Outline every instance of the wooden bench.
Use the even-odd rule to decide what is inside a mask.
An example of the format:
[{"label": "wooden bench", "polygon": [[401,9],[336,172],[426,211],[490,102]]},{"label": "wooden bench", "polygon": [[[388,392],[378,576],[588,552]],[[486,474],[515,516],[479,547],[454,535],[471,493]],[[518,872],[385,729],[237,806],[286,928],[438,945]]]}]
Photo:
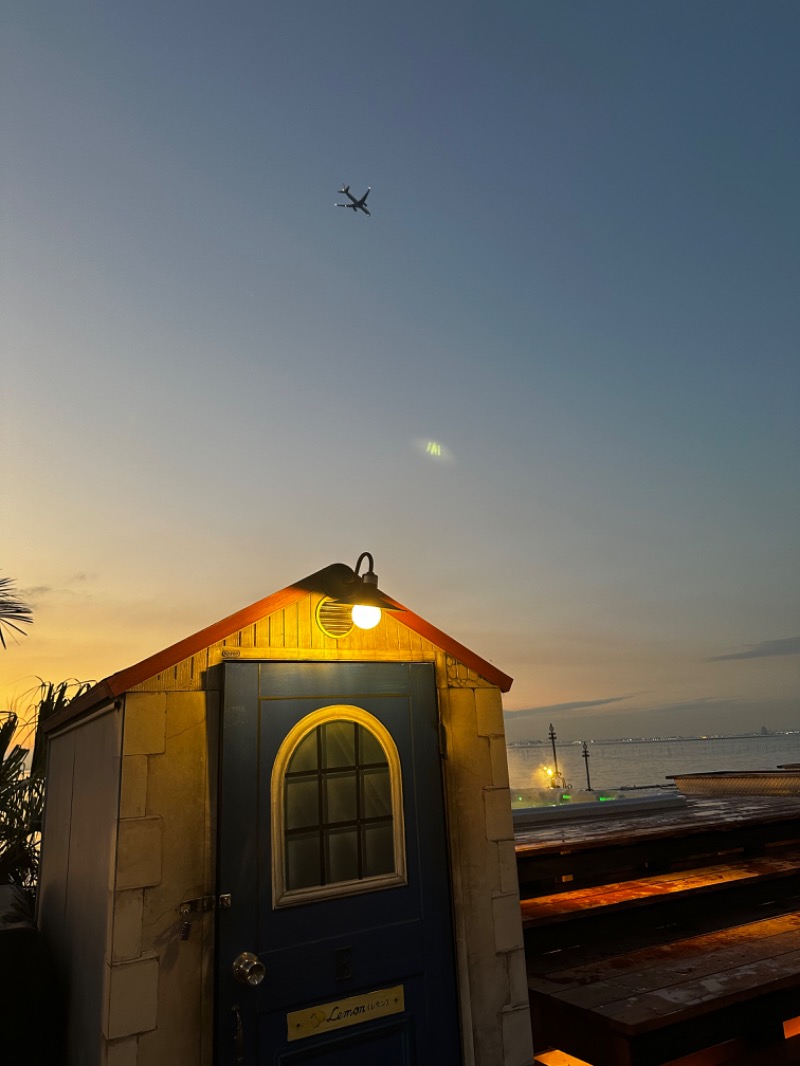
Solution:
[{"label": "wooden bench", "polygon": [[613,951],[585,965],[529,975],[529,990],[535,1039],[572,1053],[597,1066],[657,1066],[689,1052],[739,1037],[755,1042],[782,1039],[782,1021],[800,1013],[800,914],[792,913],[614,955]]},{"label": "wooden bench", "polygon": [[656,1066],[722,1043],[740,1048],[742,1066],[768,1066],[785,1060],[782,1022],[800,1014],[800,798],[760,799],[692,801],[685,812],[665,812],[649,819],[609,820],[606,825],[564,826],[516,835],[534,1045],[538,1052],[548,1045],[597,1066]]},{"label": "wooden bench", "polygon": [[629,912],[646,908],[641,924],[648,925],[684,918],[707,905],[709,896],[713,896],[713,906],[717,908],[746,903],[751,906],[780,895],[800,895],[800,847],[793,847],[755,858],[715,864],[693,870],[668,873],[538,896],[521,901],[523,931],[527,940],[535,940],[538,951],[547,950],[560,941],[564,933],[558,927],[567,923],[581,928],[581,935],[586,936],[591,923],[601,927],[603,937],[613,936],[617,918],[631,928],[634,917]]},{"label": "wooden bench", "polygon": [[772,850],[800,844],[800,798],[777,798],[749,797],[737,799],[692,799],[688,809],[637,817],[609,818],[606,822],[562,824],[516,832],[516,856],[521,895],[525,898],[586,885],[599,885],[666,872],[687,870],[716,863],[756,857]]}]

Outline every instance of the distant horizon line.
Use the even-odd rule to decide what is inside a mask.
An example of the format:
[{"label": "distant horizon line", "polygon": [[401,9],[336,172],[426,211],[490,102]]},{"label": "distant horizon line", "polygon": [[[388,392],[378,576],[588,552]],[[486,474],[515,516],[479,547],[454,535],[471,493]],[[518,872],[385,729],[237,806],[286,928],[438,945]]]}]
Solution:
[{"label": "distant horizon line", "polygon": [[[618,743],[648,743],[670,741],[690,742],[706,740],[729,739],[753,739],[780,736],[795,736],[800,735],[800,729],[796,730],[770,730],[766,732],[756,731],[751,731],[740,733],[711,733],[692,735],[644,736],[630,737],[611,737],[576,739],[563,739],[557,742],[563,745]],[[514,741],[507,740],[506,747],[530,747],[551,746],[551,738]]]}]

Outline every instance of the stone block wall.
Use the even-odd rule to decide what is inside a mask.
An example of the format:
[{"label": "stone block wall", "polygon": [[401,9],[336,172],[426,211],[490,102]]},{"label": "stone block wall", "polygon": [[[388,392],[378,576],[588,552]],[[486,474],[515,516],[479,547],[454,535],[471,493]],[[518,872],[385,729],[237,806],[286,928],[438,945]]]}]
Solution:
[{"label": "stone block wall", "polygon": [[127,693],[124,703],[119,830],[112,908],[111,949],[107,964],[107,998],[103,1029],[105,1066],[161,1066],[165,1063],[211,1066],[213,1021],[213,912],[204,912],[201,905],[191,912],[188,938],[181,939],[182,918],[178,909],[181,901],[213,896],[214,888],[214,841],[218,723],[216,694],[199,692]]},{"label": "stone block wall", "polygon": [[[474,1057],[468,1066],[529,1066],[533,1059],[526,976],[501,695],[495,687],[439,688],[440,707],[447,740],[445,773],[450,835],[463,1026],[470,1026],[464,1041]],[[476,780],[485,784],[476,789]]]}]

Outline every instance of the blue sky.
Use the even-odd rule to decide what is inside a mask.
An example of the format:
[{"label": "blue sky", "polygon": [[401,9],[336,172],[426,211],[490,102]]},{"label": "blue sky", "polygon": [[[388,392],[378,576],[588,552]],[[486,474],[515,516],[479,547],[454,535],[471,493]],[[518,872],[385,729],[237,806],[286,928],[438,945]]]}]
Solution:
[{"label": "blue sky", "polygon": [[[507,702],[512,734],[545,732],[550,713],[568,737],[800,727],[798,423],[800,79],[796,57],[800,11],[795,3],[405,3],[50,3],[10,0],[3,35],[4,238],[3,267],[3,570],[29,592],[37,614],[30,635],[0,658],[0,683],[7,703],[36,676],[101,678],[326,564],[371,550],[386,590],[515,677]],[[370,194],[371,218],[334,209],[342,181]],[[442,462],[419,445],[442,442]]]}]

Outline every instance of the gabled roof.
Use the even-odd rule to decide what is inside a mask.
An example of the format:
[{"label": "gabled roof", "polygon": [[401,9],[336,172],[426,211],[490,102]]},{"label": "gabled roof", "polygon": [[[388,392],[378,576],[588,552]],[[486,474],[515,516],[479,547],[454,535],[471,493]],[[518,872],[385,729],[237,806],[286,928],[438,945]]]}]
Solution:
[{"label": "gabled roof", "polygon": [[[325,589],[325,574],[331,569],[327,567],[211,625],[149,657],[100,681],[82,696],[74,700],[59,714],[48,720],[44,731],[50,732],[112,700],[154,676],[271,614],[292,604],[312,593],[323,593]],[[453,657],[505,692],[510,689],[513,679],[427,621],[384,593],[385,599],[402,610],[393,616],[399,622]]]}]

